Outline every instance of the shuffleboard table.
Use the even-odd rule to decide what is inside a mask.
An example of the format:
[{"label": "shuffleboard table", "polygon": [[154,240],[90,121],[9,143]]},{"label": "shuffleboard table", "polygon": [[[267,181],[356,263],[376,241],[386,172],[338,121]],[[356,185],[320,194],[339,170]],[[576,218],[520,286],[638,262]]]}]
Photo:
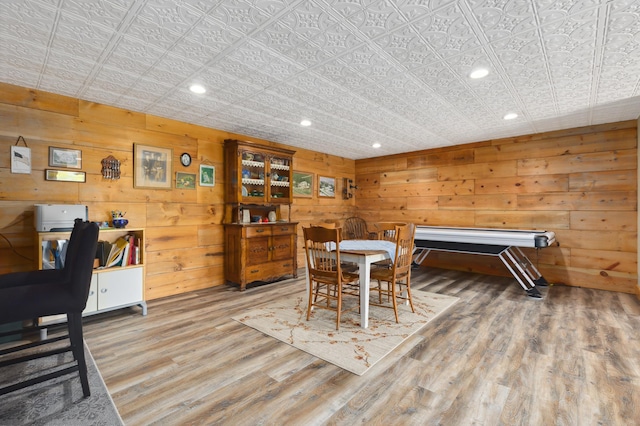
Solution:
[{"label": "shuffleboard table", "polygon": [[469,228],[426,226],[417,226],[415,236],[415,247],[417,255],[415,262],[419,264],[425,259],[432,250],[494,256],[499,258],[530,297],[535,298],[543,298],[536,286],[547,286],[548,283],[538,270],[530,261],[520,248],[522,247],[538,249],[548,247],[556,242],[555,233],[551,231],[499,229],[495,228]]}]

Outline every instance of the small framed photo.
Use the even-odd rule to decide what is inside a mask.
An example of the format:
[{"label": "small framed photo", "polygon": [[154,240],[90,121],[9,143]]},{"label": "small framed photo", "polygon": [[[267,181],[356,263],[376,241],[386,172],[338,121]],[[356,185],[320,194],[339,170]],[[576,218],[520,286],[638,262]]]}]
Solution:
[{"label": "small framed photo", "polygon": [[318,191],[318,196],[320,197],[335,198],[335,178],[331,177],[319,176]]},{"label": "small framed photo", "polygon": [[196,174],[194,173],[176,172],[176,188],[181,189],[196,189]]},{"label": "small framed photo", "polygon": [[11,146],[11,173],[24,174],[31,174],[31,149],[27,147]]},{"label": "small framed photo", "polygon": [[292,184],[293,186],[292,191],[294,197],[302,197],[311,198],[313,194],[314,173],[312,173],[297,171],[293,171],[293,180]]},{"label": "small framed photo", "polygon": [[200,186],[206,186],[211,187],[215,186],[215,166],[201,164],[199,170],[199,182]]},{"label": "small framed photo", "polygon": [[86,182],[86,172],[63,170],[59,170],[45,169],[45,180],[52,181],[77,182],[83,183]]},{"label": "small framed photo", "polygon": [[61,167],[66,168],[81,169],[82,159],[81,150],[52,147],[49,147],[49,167]]},{"label": "small framed photo", "polygon": [[173,150],[170,148],[162,148],[139,144],[134,144],[134,188],[172,189],[172,172]]}]

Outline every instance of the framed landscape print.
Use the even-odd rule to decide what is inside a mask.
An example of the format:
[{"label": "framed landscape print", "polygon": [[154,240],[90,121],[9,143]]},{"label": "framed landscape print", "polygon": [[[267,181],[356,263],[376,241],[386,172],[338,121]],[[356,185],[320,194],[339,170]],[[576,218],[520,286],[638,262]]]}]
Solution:
[{"label": "framed landscape print", "polygon": [[172,189],[172,178],[173,174],[172,170],[173,150],[170,148],[162,148],[139,144],[134,144],[134,188]]},{"label": "framed landscape print", "polygon": [[296,171],[293,171],[293,180],[292,184],[293,186],[292,191],[294,197],[304,197],[311,198],[313,194],[313,190],[314,174],[312,173]]},{"label": "framed landscape print", "polygon": [[181,189],[196,189],[196,174],[194,173],[176,172],[176,188]]},{"label": "framed landscape print", "polygon": [[81,150],[75,149],[69,149],[53,147],[49,147],[49,166],[54,167],[70,168],[77,169],[81,169],[82,159],[81,154]]},{"label": "framed landscape print", "polygon": [[318,197],[335,197],[335,178],[331,177],[319,176],[318,191]]}]

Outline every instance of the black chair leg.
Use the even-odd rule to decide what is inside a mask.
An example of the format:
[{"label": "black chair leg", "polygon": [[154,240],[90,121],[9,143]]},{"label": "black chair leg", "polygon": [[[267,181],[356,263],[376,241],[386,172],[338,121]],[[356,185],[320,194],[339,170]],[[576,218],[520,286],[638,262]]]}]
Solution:
[{"label": "black chair leg", "polygon": [[80,320],[78,321],[72,318],[76,318],[69,315],[76,315],[74,314],[67,314],[68,321],[67,322],[68,327],[68,331],[71,349],[74,360],[75,361],[79,360],[76,355],[75,344],[75,340],[77,333],[76,327],[80,324],[79,334],[81,338],[80,342],[80,346],[82,349],[81,353],[84,354],[84,346],[82,326],[82,317],[80,314]]},{"label": "black chair leg", "polygon": [[69,313],[67,316],[68,322],[67,320],[71,345],[73,354],[78,366],[78,370],[83,391],[83,396],[88,397],[91,395],[88,382],[87,367],[85,358],[84,347],[82,323],[82,313]]}]

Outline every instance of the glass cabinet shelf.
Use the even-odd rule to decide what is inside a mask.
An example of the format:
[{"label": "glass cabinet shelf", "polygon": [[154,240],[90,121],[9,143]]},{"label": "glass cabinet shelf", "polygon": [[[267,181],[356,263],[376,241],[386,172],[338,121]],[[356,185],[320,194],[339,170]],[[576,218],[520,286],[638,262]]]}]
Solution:
[{"label": "glass cabinet shelf", "polygon": [[242,160],[242,165],[245,166],[257,168],[264,168],[265,165],[264,162],[260,162],[251,160]]},{"label": "glass cabinet shelf", "polygon": [[243,184],[256,185],[260,185],[260,186],[264,185],[264,179],[257,179],[243,178],[242,181]]}]

